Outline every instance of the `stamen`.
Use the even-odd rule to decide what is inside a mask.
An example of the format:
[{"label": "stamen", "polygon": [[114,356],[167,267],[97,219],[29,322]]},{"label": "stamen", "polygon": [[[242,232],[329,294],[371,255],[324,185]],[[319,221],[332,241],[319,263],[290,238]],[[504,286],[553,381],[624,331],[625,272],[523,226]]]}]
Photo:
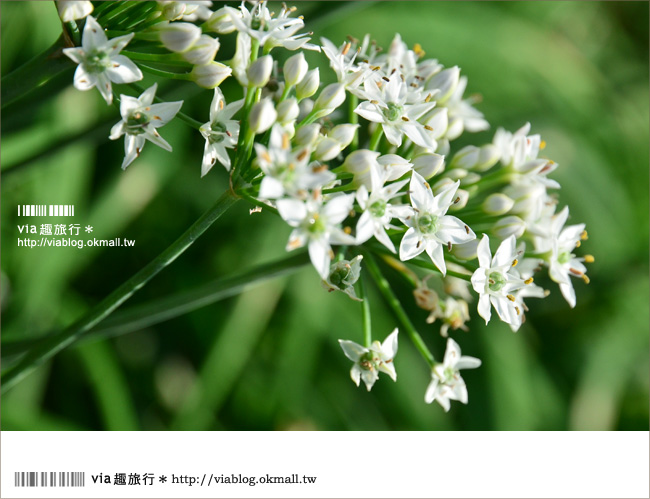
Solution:
[{"label": "stamen", "polygon": [[588,234],[586,230],[585,230],[581,233],[580,238],[583,240],[587,240],[588,238]]},{"label": "stamen", "polygon": [[297,158],[298,161],[303,161],[305,158],[309,153],[310,152],[306,149],[305,149],[299,153],[296,158]]},{"label": "stamen", "polygon": [[408,117],[404,116],[401,117],[402,121],[407,122],[409,122],[410,121]]},{"label": "stamen", "polygon": [[515,308],[517,315],[520,315],[520,310],[518,306],[515,306]]},{"label": "stamen", "polygon": [[531,277],[527,279],[523,282],[528,285],[529,284],[530,284],[534,281],[533,277]]},{"label": "stamen", "polygon": [[432,96],[432,95],[433,94],[429,93],[424,100],[425,103],[427,103],[431,100]]},{"label": "stamen", "polygon": [[377,105],[380,103],[376,100],[370,100],[370,103],[376,105]]},{"label": "stamen", "polygon": [[422,57],[426,54],[419,43],[415,43],[413,47],[413,51],[418,57]]},{"label": "stamen", "polygon": [[422,242],[419,240],[416,245],[416,248],[419,249],[419,246],[420,248]]},{"label": "stamen", "polygon": [[434,131],[433,127],[432,127],[428,125],[424,125],[424,129],[430,131]]},{"label": "stamen", "polygon": [[466,231],[467,235],[468,234],[470,233],[470,229],[468,225],[465,225],[464,227]]},{"label": "stamen", "polygon": [[451,241],[448,241],[447,246],[449,251],[453,250],[452,249],[452,245]]},{"label": "stamen", "polygon": [[222,110],[224,109],[224,102],[225,101],[221,100],[219,102],[219,109]]},{"label": "stamen", "polygon": [[346,55],[349,51],[351,47],[351,43],[350,42],[346,42],[342,51],[342,55]]},{"label": "stamen", "polygon": [[342,230],[347,234],[349,235],[353,232],[352,231],[351,227],[347,226]]},{"label": "stamen", "polygon": [[594,256],[589,254],[587,255],[585,255],[584,258],[585,263],[593,263],[595,260]]},{"label": "stamen", "polygon": [[387,76],[383,76],[382,79],[387,82],[390,82],[390,78],[386,77]]},{"label": "stamen", "polygon": [[511,266],[514,267],[518,264],[518,259],[515,258],[513,261]]},{"label": "stamen", "polygon": [[585,284],[589,284],[590,282],[590,280],[586,274],[584,274],[583,273],[582,278],[585,283]]},{"label": "stamen", "polygon": [[453,204],[457,204],[460,200],[460,199],[459,195],[458,198],[457,196],[453,202]]},{"label": "stamen", "polygon": [[579,248],[581,245],[581,241],[579,240],[576,242],[576,246],[574,247]]},{"label": "stamen", "polygon": [[515,302],[516,300],[516,298],[511,294],[509,294],[505,296],[512,302]]},{"label": "stamen", "polygon": [[569,271],[573,274],[579,277],[581,277],[585,274],[579,270],[573,268],[569,268]]},{"label": "stamen", "polygon": [[543,150],[546,146],[546,142],[543,140],[541,140],[539,145],[539,149]]},{"label": "stamen", "polygon": [[282,137],[282,147],[283,149],[287,149],[289,148],[290,138],[288,134],[283,134]]}]

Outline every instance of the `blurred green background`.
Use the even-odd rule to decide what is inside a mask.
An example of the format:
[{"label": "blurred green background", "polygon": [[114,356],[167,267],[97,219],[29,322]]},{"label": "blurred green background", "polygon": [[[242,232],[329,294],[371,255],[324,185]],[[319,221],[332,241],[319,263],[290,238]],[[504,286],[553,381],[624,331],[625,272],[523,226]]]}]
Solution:
[{"label": "blurred green background", "polygon": [[[383,376],[369,394],[349,380],[350,363],[339,349],[337,338],[361,341],[361,307],[340,293],[326,294],[312,268],[262,284],[234,297],[130,334],[88,342],[67,349],[2,397],[2,430],[134,429],[519,430],[581,429],[648,430],[649,339],[648,240],[648,2],[366,2],[355,4],[298,2],[308,29],[339,44],[348,34],[360,38],[368,32],[385,48],[397,31],[410,46],[416,43],[446,66],[458,65],[469,79],[468,93],[482,94],[480,108],[494,129],[461,138],[455,145],[488,143],[498,125],[513,130],[529,121],[548,143],[545,153],[561,165],[553,177],[561,182],[560,203],[570,205],[571,223],[586,222],[590,237],[579,251],[595,255],[588,286],[574,279],[579,305],[570,310],[554,282],[540,282],[553,292],[546,300],[533,301],[526,323],[517,334],[495,320],[486,328],[471,305],[470,332],[452,332],[465,354],[482,358],[482,368],[462,373],[469,387],[470,405],[454,404],[450,413],[422,401],[430,372],[404,334],[396,361],[398,384]],[[78,92],[72,86],[72,68],[31,96],[2,108],[2,343],[33,338],[71,323],[165,248],[210,205],[227,186],[227,175],[218,167],[202,180],[199,176],[204,139],[177,120],[160,131],[175,149],[170,154],[150,144],[126,173],[120,170],[124,141],[108,141],[108,129],[120,119],[116,108],[107,106],[96,91]],[[282,257],[290,229],[270,213],[249,215],[249,206],[240,201],[191,248],[136,295],[124,308],[182,291]],[[17,248],[17,204],[75,204],[75,223],[94,225],[94,238],[136,238],[135,248]],[[51,45],[61,32],[53,2],[2,2],[2,70],[3,76]],[[178,82],[161,84],[161,93],[167,100],[185,99],[184,111],[204,123],[212,93]],[[387,273],[419,331],[439,358],[445,345],[436,325],[425,324],[426,313],[413,305],[409,290]],[[374,289],[370,290],[374,335],[383,339],[397,324]],[[323,56],[312,54],[309,63],[321,65],[321,77],[333,79]],[[221,60],[231,56],[234,37],[222,37]],[[223,84],[225,95],[237,98],[233,78]]]}]

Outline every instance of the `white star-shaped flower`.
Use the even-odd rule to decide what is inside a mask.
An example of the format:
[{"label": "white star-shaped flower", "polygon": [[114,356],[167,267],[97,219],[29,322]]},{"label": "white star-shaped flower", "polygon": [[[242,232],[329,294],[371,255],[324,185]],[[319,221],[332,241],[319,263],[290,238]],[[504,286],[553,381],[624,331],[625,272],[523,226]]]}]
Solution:
[{"label": "white star-shaped flower", "polygon": [[492,259],[488,237],[485,233],[477,248],[477,255],[479,263],[479,267],[472,276],[471,280],[474,290],[479,294],[478,311],[480,316],[488,323],[491,317],[491,305],[495,308],[501,320],[517,328],[521,324],[523,313],[516,304],[515,292],[524,287],[526,282],[531,283],[532,279],[524,281],[514,267],[517,263],[518,252],[516,246],[516,240],[513,234],[501,243]]},{"label": "white star-shaped flower", "polygon": [[215,88],[214,96],[210,108],[210,121],[204,124],[200,128],[200,132],[206,140],[201,171],[201,176],[204,176],[213,166],[218,161],[230,172],[231,161],[226,148],[234,148],[237,144],[240,129],[239,122],[230,118],[243,106],[243,99],[226,105],[224,97],[222,92],[219,88]]},{"label": "white star-shaped flower", "polygon": [[391,144],[399,147],[402,143],[403,135],[407,136],[411,141],[420,146],[432,150],[436,147],[423,125],[416,120],[435,107],[435,102],[424,102],[417,104],[407,104],[407,88],[406,83],[402,81],[399,74],[395,72],[392,76],[377,79],[369,78],[364,81],[364,89],[369,100],[359,104],[355,112],[369,121],[379,123],[382,127],[387,140]]},{"label": "white star-shaped flower", "polygon": [[381,343],[378,341],[374,341],[371,346],[367,348],[354,342],[346,340],[338,340],[344,353],[354,364],[350,372],[351,378],[358,387],[362,379],[365,384],[369,392],[378,378],[380,371],[390,376],[395,382],[397,377],[393,361],[398,349],[398,330],[396,327],[391,334]]},{"label": "white star-shaped flower", "polygon": [[294,199],[281,199],[277,201],[277,208],[282,218],[294,229],[291,234],[286,249],[290,251],[302,247],[307,244],[311,261],[321,277],[326,280],[329,275],[330,265],[333,255],[330,244],[341,245],[356,245],[355,238],[345,233],[339,226],[344,219],[348,217],[354,202],[354,194],[333,196],[327,203],[323,204],[318,193],[314,193],[312,197],[305,202]]},{"label": "white star-shaped flower", "polygon": [[112,127],[109,138],[114,141],[125,134],[125,157],[121,169],[126,169],[140,154],[147,140],[170,152],[173,148],[162,138],[156,129],[171,121],[181,108],[183,101],[153,104],[154,99],[157,88],[157,83],[146,90],[137,98],[121,94],[120,111],[123,119]]},{"label": "white star-shaped flower", "polygon": [[358,255],[350,261],[346,260],[341,260],[331,265],[329,275],[326,279],[322,281],[323,287],[330,292],[335,291],[340,291],[346,294],[352,299],[356,301],[363,301],[357,297],[354,289],[354,285],[358,280],[360,276],[362,255]]},{"label": "white star-shaped flower", "polygon": [[79,90],[86,91],[96,86],[105,100],[110,106],[113,97],[111,82],[122,84],[134,82],[142,79],[142,74],[139,68],[128,58],[119,54],[135,35],[132,33],[109,40],[101,27],[92,16],[88,16],[83,32],[82,47],[67,48],[63,49],[64,54],[78,64],[74,77],[74,86]]},{"label": "white star-shaped flower", "polygon": [[393,218],[408,217],[411,211],[410,207],[390,204],[392,199],[403,194],[398,191],[407,183],[408,179],[384,186],[378,172],[371,170],[371,175],[372,188],[370,193],[364,184],[360,186],[356,193],[357,201],[363,212],[358,220],[356,234],[358,244],[364,243],[373,236],[395,254],[395,248],[386,231],[392,227],[390,223]]},{"label": "white star-shaped flower", "polygon": [[306,198],[309,192],[328,184],[336,179],[336,175],[328,170],[327,166],[319,163],[310,163],[311,155],[311,146],[305,146],[292,150],[289,135],[280,124],[275,124],[272,129],[268,148],[259,143],[255,143],[255,149],[257,156],[257,162],[264,175],[260,187],[259,195],[260,199],[278,199],[286,195],[302,199]]},{"label": "white star-shaped flower", "polygon": [[434,196],[430,186],[421,175],[414,171],[410,183],[410,194],[412,206],[411,216],[401,218],[402,222],[409,227],[400,244],[400,259],[404,261],[412,259],[425,251],[444,276],[446,272],[446,267],[443,251],[443,246],[466,243],[476,238],[474,232],[457,217],[446,215],[447,211],[456,198],[456,192],[460,184],[458,181],[444,188],[438,195]]},{"label": "white star-shaped flower", "polygon": [[478,368],[482,362],[476,358],[468,356],[461,356],[461,351],[459,346],[451,337],[447,341],[447,346],[444,358],[442,363],[437,363],[432,370],[432,379],[426,390],[425,397],[425,403],[431,403],[435,400],[443,407],[446,412],[450,410],[450,400],[456,400],[466,405],[468,401],[468,393],[465,383],[458,370]]}]

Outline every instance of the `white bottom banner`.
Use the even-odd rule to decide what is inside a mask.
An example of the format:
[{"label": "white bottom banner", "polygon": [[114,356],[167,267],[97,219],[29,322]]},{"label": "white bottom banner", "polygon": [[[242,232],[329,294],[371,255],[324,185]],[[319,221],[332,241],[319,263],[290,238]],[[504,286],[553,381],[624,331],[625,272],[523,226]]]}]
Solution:
[{"label": "white bottom banner", "polygon": [[469,432],[465,433],[419,432],[93,432],[2,432],[2,450],[1,498],[110,498],[305,497],[369,497],[378,498],[413,497],[649,497],[649,432],[594,433],[544,432]]}]

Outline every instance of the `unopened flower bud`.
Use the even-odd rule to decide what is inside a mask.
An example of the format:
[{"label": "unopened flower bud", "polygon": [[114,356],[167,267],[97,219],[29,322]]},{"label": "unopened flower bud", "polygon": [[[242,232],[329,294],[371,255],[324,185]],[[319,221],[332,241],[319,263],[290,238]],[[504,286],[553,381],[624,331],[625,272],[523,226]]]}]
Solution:
[{"label": "unopened flower bud", "polygon": [[315,94],[319,87],[320,81],[319,69],[315,68],[307,73],[303,79],[296,85],[296,95],[299,101],[300,100],[310,97]]},{"label": "unopened flower bud", "polygon": [[479,171],[485,171],[489,169],[493,166],[499,161],[500,157],[500,151],[498,147],[492,144],[488,144],[481,147],[479,156],[477,164],[475,165],[473,169]]},{"label": "unopened flower bud", "polygon": [[200,28],[193,24],[185,22],[164,23],[158,28],[160,33],[160,40],[165,47],[172,52],[184,52],[190,48],[198,41],[202,34]]},{"label": "unopened flower bud", "polygon": [[472,260],[477,258],[477,250],[480,239],[477,238],[471,241],[465,243],[453,245],[451,252],[452,255],[461,260]]},{"label": "unopened flower bud", "polygon": [[182,54],[184,60],[194,65],[205,65],[213,61],[216,54],[220,46],[218,39],[213,38],[208,35],[201,35],[198,41],[188,50]]},{"label": "unopened flower bud", "polygon": [[372,167],[378,166],[377,159],[380,153],[366,149],[360,149],[350,153],[346,158],[343,164],[345,171],[352,173],[362,173],[367,171]]},{"label": "unopened flower bud", "polygon": [[317,123],[312,124],[300,127],[296,133],[295,137],[295,141],[298,145],[305,146],[311,145],[315,142],[319,135],[321,125]]},{"label": "unopened flower bud", "polygon": [[71,1],[57,0],[56,4],[58,10],[59,16],[63,22],[71,22],[77,19],[82,19],[91,14],[94,8],[92,3],[89,1]]},{"label": "unopened flower bud", "polygon": [[474,167],[479,162],[480,154],[480,148],[472,145],[468,145],[457,152],[451,162],[450,166],[453,168],[459,167],[458,168],[470,169]]},{"label": "unopened flower bud", "polygon": [[428,288],[425,283],[421,283],[413,292],[414,296],[417,306],[425,310],[430,311],[434,310],[438,307],[439,299],[438,295],[435,291]]},{"label": "unopened flower bud", "polygon": [[492,229],[492,233],[497,237],[503,240],[514,234],[516,238],[522,237],[526,229],[526,223],[520,218],[516,216],[507,216],[496,222]]},{"label": "unopened flower bud", "polygon": [[288,59],[283,66],[284,79],[287,86],[291,87],[303,80],[308,70],[308,65],[302,52],[299,52]]},{"label": "unopened flower bud", "polygon": [[247,70],[247,76],[249,85],[256,87],[263,87],[268,83],[273,67],[273,59],[271,55],[266,55],[251,63]]},{"label": "unopened flower bud", "polygon": [[424,178],[428,179],[432,177],[442,170],[444,163],[444,156],[433,153],[427,153],[416,156],[412,161],[414,170]]},{"label": "unopened flower bud", "polygon": [[460,74],[460,68],[454,65],[454,67],[446,69],[436,74],[427,82],[426,87],[427,90],[439,90],[434,99],[439,103],[445,103],[454,92],[459,82]]},{"label": "unopened flower bud", "polygon": [[488,196],[483,203],[482,206],[483,211],[489,215],[498,216],[502,215],[508,212],[514,205],[514,200],[502,193],[495,193]]},{"label": "unopened flower bud", "polygon": [[263,99],[252,107],[249,117],[249,125],[251,130],[256,134],[262,133],[269,129],[275,122],[277,118],[277,114],[272,101],[268,98]]},{"label": "unopened flower bud", "polygon": [[199,66],[194,66],[190,74],[193,81],[202,88],[213,89],[222,83],[232,73],[232,69],[225,65],[215,61],[208,64]]},{"label": "unopened flower bud", "polygon": [[456,211],[462,209],[466,206],[469,199],[469,192],[463,189],[458,188],[456,192],[456,196],[453,201],[449,209],[451,211]]},{"label": "unopened flower bud", "polygon": [[228,34],[233,32],[236,28],[232,21],[231,15],[227,12],[225,8],[221,8],[212,13],[210,17],[207,21],[205,25],[208,30],[215,32],[219,34]]},{"label": "unopened flower bud", "polygon": [[410,171],[413,165],[407,160],[396,154],[387,154],[379,157],[377,161],[383,168],[384,176],[387,181],[392,181],[400,178],[408,172]]},{"label": "unopened flower bud", "polygon": [[185,3],[181,2],[174,1],[164,2],[159,2],[159,6],[161,3],[162,5],[161,15],[163,19],[173,21],[171,20],[179,19],[184,15],[186,8]]},{"label": "unopened flower bud", "polygon": [[342,151],[340,144],[335,140],[329,137],[323,137],[319,142],[314,152],[314,156],[316,160],[323,161],[328,161],[335,158]]},{"label": "unopened flower bud", "polygon": [[338,83],[332,83],[323,89],[316,100],[314,106],[314,110],[319,111],[327,111],[331,112],[342,104],[345,100],[346,96],[345,85]]},{"label": "unopened flower bud", "polygon": [[446,138],[449,140],[454,140],[460,136],[464,132],[464,127],[463,120],[459,117],[453,117],[449,122],[448,127],[446,133]]},{"label": "unopened flower bud", "polygon": [[423,119],[420,120],[431,137],[436,140],[442,137],[446,134],[449,122],[448,117],[448,109],[444,106],[439,108],[435,108],[425,115]]},{"label": "unopened flower bud", "polygon": [[330,138],[338,142],[340,146],[341,150],[345,149],[352,141],[355,137],[356,131],[359,126],[358,124],[342,124],[334,127],[327,135]]},{"label": "unopened flower bud", "polygon": [[283,124],[292,122],[296,120],[298,116],[300,111],[299,106],[295,98],[292,97],[285,100],[278,104],[277,109],[277,113],[278,115],[277,120]]}]

